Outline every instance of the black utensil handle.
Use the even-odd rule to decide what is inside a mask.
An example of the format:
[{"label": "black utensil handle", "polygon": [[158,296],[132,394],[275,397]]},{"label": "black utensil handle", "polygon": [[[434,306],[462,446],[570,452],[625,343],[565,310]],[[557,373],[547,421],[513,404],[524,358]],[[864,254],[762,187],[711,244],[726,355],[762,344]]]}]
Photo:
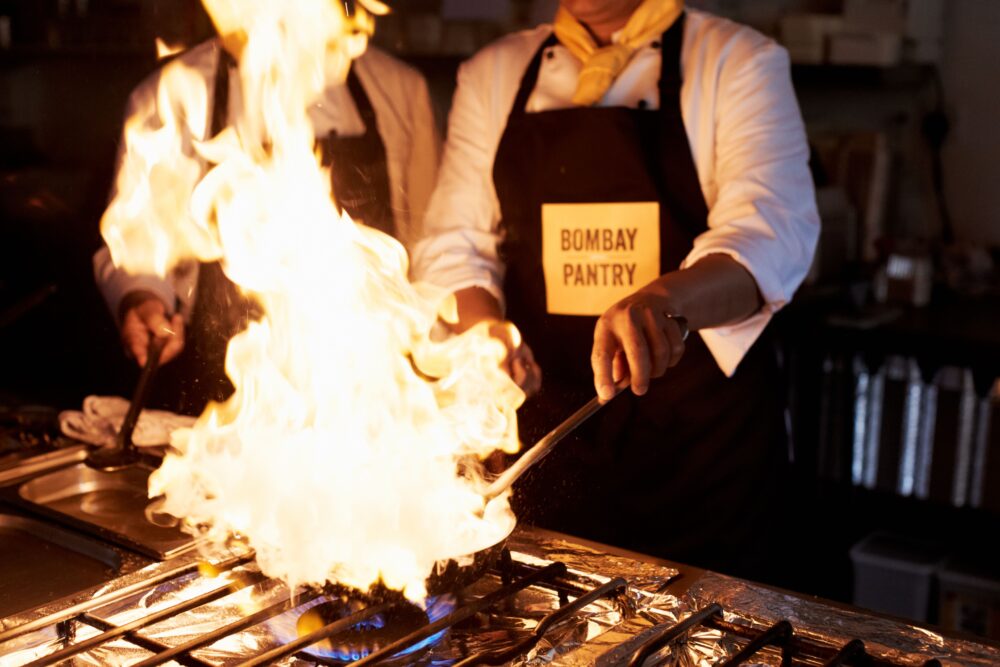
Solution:
[{"label": "black utensil handle", "polygon": [[132,446],[132,436],[143,407],[151,385],[151,381],[158,367],[161,354],[167,342],[167,337],[154,337],[150,342],[147,352],[147,360],[141,372],[129,407],[118,433],[117,444],[123,448]]}]

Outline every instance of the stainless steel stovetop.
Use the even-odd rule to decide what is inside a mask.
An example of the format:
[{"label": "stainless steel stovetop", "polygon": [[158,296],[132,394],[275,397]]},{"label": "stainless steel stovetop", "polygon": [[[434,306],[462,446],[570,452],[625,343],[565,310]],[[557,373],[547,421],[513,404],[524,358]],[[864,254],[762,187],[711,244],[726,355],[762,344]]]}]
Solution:
[{"label": "stainless steel stovetop", "polygon": [[[518,528],[508,541],[509,552],[489,574],[459,594],[426,601],[423,608],[335,597],[313,590],[295,590],[261,575],[250,552],[231,552],[207,567],[192,550],[160,562],[136,546],[146,543],[119,521],[95,521],[92,513],[63,512],[46,493],[31,495],[32,485],[80,469],[78,447],[58,447],[0,470],[0,539],[40,540],[96,567],[92,577],[55,581],[70,568],[55,551],[45,559],[26,559],[12,551],[16,567],[0,571],[0,602],[9,591],[33,588],[46,595],[28,596],[7,609],[26,609],[26,600],[53,600],[0,618],[0,665],[191,665],[202,667],[275,664],[538,665],[676,665],[745,664],[1000,665],[1000,647],[946,637],[927,629],[706,572],[530,528]],[[102,488],[81,478],[78,491],[83,505],[104,507],[101,494],[121,495],[117,484]],[[3,581],[11,571],[21,572],[23,581]],[[54,600],[54,591],[81,591]]]},{"label": "stainless steel stovetop", "polygon": [[[1000,649],[980,643],[947,638],[931,631],[851,609],[812,601],[712,573],[696,572],[678,578],[678,570],[661,561],[583,545],[573,539],[529,529],[517,529],[509,542],[510,558],[455,599],[433,599],[419,615],[348,604],[307,629],[295,627],[307,608],[324,603],[318,592],[300,591],[293,600],[284,585],[261,576],[249,554],[234,554],[208,571],[191,555],[151,565],[84,593],[0,621],[0,666],[32,664],[113,665],[403,664],[422,665],[650,665],[789,664],[1000,665]],[[326,635],[323,651],[305,645]]]}]

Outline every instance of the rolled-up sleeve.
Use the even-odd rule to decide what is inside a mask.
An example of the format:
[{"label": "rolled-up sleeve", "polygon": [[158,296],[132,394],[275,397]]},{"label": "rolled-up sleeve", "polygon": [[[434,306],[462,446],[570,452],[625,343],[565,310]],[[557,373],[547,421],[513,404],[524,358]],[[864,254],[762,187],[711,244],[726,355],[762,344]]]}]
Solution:
[{"label": "rolled-up sleeve", "polygon": [[[121,302],[128,294],[141,291],[152,293],[162,300],[169,312],[179,311],[186,319],[189,314],[197,271],[190,268],[187,261],[174,268],[164,277],[153,274],[131,273],[115,265],[109,247],[104,245],[94,254],[93,263],[95,281],[114,319],[118,322]],[[160,111],[157,93],[162,72],[158,70],[138,86],[129,97],[125,114],[126,124],[151,129],[161,128],[164,122]],[[119,196],[123,173],[126,168],[128,152],[134,147],[129,145],[130,135],[125,130],[119,144],[115,182],[109,200],[113,202]],[[202,68],[215,66],[211,44],[194,49],[188,57],[195,60],[184,64]],[[191,192],[201,175],[199,170],[173,173],[175,183],[181,191]],[[127,209],[137,220],[141,216],[155,217],[156,213],[152,201],[142,200],[141,205]],[[184,144],[192,156],[194,152],[192,136],[188,133],[183,136]],[[173,164],[176,160],[164,159],[163,164]]]},{"label": "rolled-up sleeve", "polygon": [[[154,294],[162,300],[169,310],[173,311],[176,300],[176,292],[168,280],[155,275],[135,275],[115,266],[109,248],[103,245],[93,256],[94,277],[98,287],[114,319],[118,322],[121,301],[131,292],[146,291]],[[130,95],[126,108],[125,119],[141,119],[143,126],[155,126],[162,123],[157,112],[155,92],[159,81],[158,76],[154,75],[145,81]],[[118,172],[122,169],[128,149],[128,133],[124,132],[119,143],[119,150],[116,162]],[[117,196],[117,177],[116,184],[111,194],[111,201]]]},{"label": "rolled-up sleeve", "polygon": [[102,247],[95,254],[93,260],[95,280],[104,299],[112,315],[117,321],[122,300],[130,293],[142,291],[149,292],[161,299],[169,311],[173,312],[177,298],[176,290],[169,281],[154,275],[132,275],[114,266],[108,247]]},{"label": "rolled-up sleeve", "polygon": [[422,76],[416,76],[406,101],[410,128],[410,149],[404,177],[403,194],[406,200],[406,228],[397,230],[399,237],[404,246],[411,247],[415,239],[420,238],[422,225],[430,197],[436,183],[441,150],[441,144],[426,82]]},{"label": "rolled-up sleeve", "polygon": [[682,266],[688,267],[709,254],[726,254],[738,262],[754,277],[764,302],[762,310],[739,324],[703,330],[701,334],[723,372],[730,376],[778,309],[788,303],[809,269],[820,230],[813,181],[808,167],[809,151],[803,123],[791,82],[789,61],[785,50],[769,41],[744,58],[735,58],[720,69],[715,115],[715,183],[717,196],[710,206],[707,231],[699,236]]},{"label": "rolled-up sleeve", "polygon": [[484,287],[502,303],[503,267],[497,255],[499,207],[492,179],[492,168],[501,127],[488,100],[490,80],[488,75],[491,62],[488,57],[478,57],[462,65],[458,74],[458,83],[449,118],[448,134],[437,185],[429,203],[423,229],[423,237],[413,248],[413,278],[433,284],[453,292],[470,287]]}]

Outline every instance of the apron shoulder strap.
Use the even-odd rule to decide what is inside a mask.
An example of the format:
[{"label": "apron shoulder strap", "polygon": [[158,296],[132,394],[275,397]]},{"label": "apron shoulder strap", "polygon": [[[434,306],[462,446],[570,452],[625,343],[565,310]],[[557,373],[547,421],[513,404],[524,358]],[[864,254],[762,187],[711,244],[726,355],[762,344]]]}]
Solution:
[{"label": "apron shoulder strap", "polygon": [[508,120],[517,116],[523,115],[529,98],[536,86],[542,58],[544,52],[549,48],[557,44],[558,40],[554,33],[553,33],[541,44],[529,64],[523,77]]},{"label": "apron shoulder strap", "polygon": [[683,83],[682,64],[681,60],[686,13],[682,13],[663,35],[661,41],[661,73],[659,82],[660,106],[661,110],[674,110],[679,108],[680,102],[680,93]]},{"label": "apron shoulder strap", "polygon": [[348,72],[346,79],[346,83],[355,105],[358,112],[365,124],[366,128],[366,133],[377,132],[376,119],[376,114],[373,105],[352,64]]},{"label": "apron shoulder strap", "polygon": [[233,56],[219,43],[218,48],[219,55],[216,69],[213,93],[211,129],[210,136],[215,136],[227,126],[228,122],[229,94],[229,76],[231,68],[235,66],[236,62]]},{"label": "apron shoulder strap", "polygon": [[659,171],[665,199],[669,202],[679,222],[693,238],[707,229],[708,208],[703,196],[697,168],[694,160],[683,119],[681,96],[683,77],[681,58],[686,14],[682,14],[663,35],[661,43],[662,59],[659,89],[660,95],[660,155],[664,157],[654,163],[654,168]]}]

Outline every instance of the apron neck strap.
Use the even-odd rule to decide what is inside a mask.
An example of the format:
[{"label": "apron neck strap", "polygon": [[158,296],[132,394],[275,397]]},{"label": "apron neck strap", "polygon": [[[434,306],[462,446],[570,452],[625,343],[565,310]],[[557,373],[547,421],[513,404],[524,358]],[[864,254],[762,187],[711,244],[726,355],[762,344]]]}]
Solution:
[{"label": "apron neck strap", "polygon": [[661,110],[680,108],[680,93],[683,81],[681,62],[684,31],[686,12],[680,15],[667,31],[663,35],[661,41],[661,55],[662,59],[659,86]]},{"label": "apron neck strap", "polygon": [[236,61],[230,53],[220,43],[218,44],[219,56],[216,71],[214,88],[210,138],[222,131],[228,125],[229,85],[230,71],[236,65]]},{"label": "apron neck strap", "polygon": [[525,72],[512,109],[511,115],[522,115],[525,111],[527,102],[537,83],[542,57],[546,50],[558,44],[558,38],[553,33],[541,44],[529,64]]},{"label": "apron neck strap", "polygon": [[[230,73],[236,62],[232,55],[220,45],[214,87],[211,132],[211,136],[215,136],[228,125],[229,87]],[[366,126],[366,134],[377,131],[377,127],[375,122],[376,116],[373,105],[352,65],[346,77],[346,83],[358,112]]]},{"label": "apron neck strap", "polygon": [[353,63],[348,72],[346,79],[346,84],[358,112],[365,124],[366,128],[366,134],[376,130],[375,122],[376,116],[374,107],[361,82],[356,73]]}]

